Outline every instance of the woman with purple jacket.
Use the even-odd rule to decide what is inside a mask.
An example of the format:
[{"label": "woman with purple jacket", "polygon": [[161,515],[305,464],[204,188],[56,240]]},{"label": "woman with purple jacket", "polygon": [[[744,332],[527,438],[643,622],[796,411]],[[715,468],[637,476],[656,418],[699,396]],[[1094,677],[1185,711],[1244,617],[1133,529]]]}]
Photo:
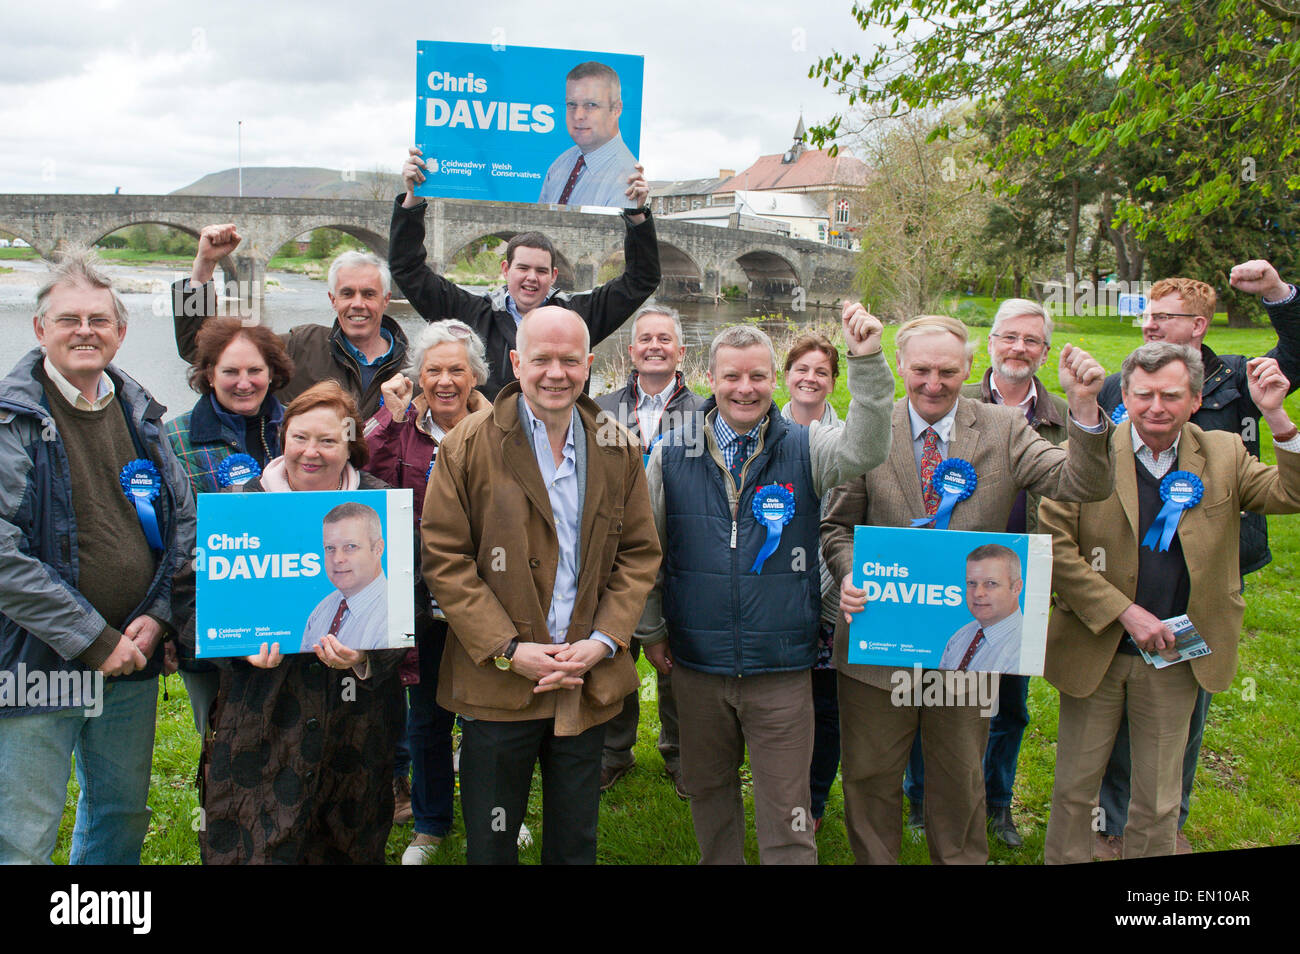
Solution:
[{"label": "woman with purple jacket", "polygon": [[[414,499],[414,531],[418,534],[426,486],[442,437],[471,413],[492,406],[475,387],[489,380],[483,343],[468,325],[455,319],[429,324],[411,345],[409,368],[382,384],[382,405],[365,426],[365,438],[371,457],[367,470],[394,488],[412,488]],[[436,696],[440,660],[446,637],[446,622],[428,590],[417,565],[415,576],[417,673],[403,674],[409,705],[406,739],[411,764],[410,801],[415,833],[401,863],[414,865],[427,863],[451,827],[453,808],[452,714],[437,705]],[[394,781],[400,797],[407,782],[403,771]]]}]

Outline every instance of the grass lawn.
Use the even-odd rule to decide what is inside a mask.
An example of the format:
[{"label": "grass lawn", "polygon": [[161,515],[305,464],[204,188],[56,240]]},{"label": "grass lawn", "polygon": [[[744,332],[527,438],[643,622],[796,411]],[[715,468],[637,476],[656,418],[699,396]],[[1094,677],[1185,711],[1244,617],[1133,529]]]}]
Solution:
[{"label": "grass lawn", "polygon": [[[1295,605],[1292,593],[1300,574],[1300,518],[1269,517],[1273,564],[1248,577],[1247,605],[1237,680],[1231,690],[1215,696],[1210,712],[1187,832],[1198,851],[1300,843],[1300,805],[1294,796],[1300,782],[1300,662],[1292,641]],[[653,678],[643,658],[642,718],[636,752],[638,765],[602,798],[599,840],[600,861],[607,863],[688,864],[698,860],[687,803],[676,798],[654,745],[658,730]],[[150,803],[155,814],[143,849],[146,863],[197,863],[197,801],[192,781],[199,748],[184,690],[177,676],[166,679],[170,700],[161,700]],[[1058,695],[1043,679],[1033,679],[1030,692],[1031,721],[1020,757],[1014,809],[1027,844],[1018,851],[991,844],[991,862],[1002,864],[1040,864],[1053,780]],[[1111,372],[1141,339],[1127,318],[1083,318],[1058,321],[1054,335],[1055,356],[1067,341],[1083,346]],[[819,843],[823,863],[852,862],[844,827],[842,798],[838,781],[832,790]],[[1271,330],[1263,326],[1245,331],[1217,326],[1210,333],[1210,345],[1222,353],[1262,354],[1276,341]],[[540,859],[540,782],[536,777],[527,821],[535,843],[520,854],[527,863]],[[438,851],[438,862],[464,863],[463,826],[458,817],[451,834]],[[66,862],[75,801],[75,780],[70,791],[55,861]],[[928,855],[922,839],[904,836],[903,863],[928,863]],[[389,861],[396,864],[412,833],[410,824],[394,830],[389,839]],[[746,805],[750,820],[746,854],[751,862],[758,860],[746,777]],[[985,329],[974,330],[981,342],[972,381],[986,369]],[[832,400],[842,415],[849,400],[843,376]],[[1292,418],[1300,421],[1300,391],[1286,402]],[[1058,394],[1055,368],[1050,364],[1040,376]],[[886,328],[886,352],[892,360],[894,327]],[[1264,455],[1272,462],[1271,441],[1264,435]]]}]

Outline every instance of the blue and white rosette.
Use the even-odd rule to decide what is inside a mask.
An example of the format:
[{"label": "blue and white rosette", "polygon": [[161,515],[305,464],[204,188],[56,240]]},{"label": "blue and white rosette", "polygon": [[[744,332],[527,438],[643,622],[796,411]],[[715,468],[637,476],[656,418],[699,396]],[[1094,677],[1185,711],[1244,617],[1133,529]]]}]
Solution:
[{"label": "blue and white rosette", "polygon": [[947,529],[952,512],[956,504],[969,498],[975,490],[978,482],[975,470],[969,462],[961,458],[951,457],[943,461],[935,470],[932,477],[933,486],[939,490],[942,496],[935,515],[913,519],[911,526],[916,527],[926,526],[932,523],[935,529]]},{"label": "blue and white rosette", "polygon": [[158,518],[152,503],[160,496],[162,485],[161,476],[152,461],[145,459],[136,459],[125,465],[120,473],[119,480],[126,496],[135,506],[146,540],[152,549],[159,551],[164,550]]},{"label": "blue and white rosette", "polygon": [[261,468],[252,456],[244,453],[237,453],[224,458],[219,464],[217,470],[217,479],[220,486],[225,487],[242,485],[260,476]]},{"label": "blue and white rosette", "polygon": [[767,537],[750,569],[751,572],[760,573],[764,563],[778,548],[784,526],[788,524],[795,514],[795,498],[793,492],[785,486],[773,483],[757,489],[753,500],[752,511],[756,519],[767,527]]},{"label": "blue and white rosette", "polygon": [[1120,402],[1111,413],[1110,418],[1112,422],[1117,426],[1129,420],[1128,411],[1124,404]]},{"label": "blue and white rosette", "polygon": [[1165,503],[1143,538],[1142,545],[1152,550],[1167,551],[1170,547],[1183,512],[1200,503],[1204,493],[1204,486],[1198,475],[1185,471],[1172,471],[1164,477],[1160,485],[1160,496]]}]

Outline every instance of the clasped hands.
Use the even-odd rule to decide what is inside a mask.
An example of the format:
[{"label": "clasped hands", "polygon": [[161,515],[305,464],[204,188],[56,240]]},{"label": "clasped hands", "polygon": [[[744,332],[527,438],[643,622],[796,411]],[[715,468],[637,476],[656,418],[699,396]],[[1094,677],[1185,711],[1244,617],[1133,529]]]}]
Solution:
[{"label": "clasped hands", "polygon": [[609,655],[609,647],[598,640],[588,638],[571,643],[549,644],[520,641],[511,660],[511,670],[535,683],[534,692],[538,693],[561,689],[573,689],[582,687],[584,674]]}]

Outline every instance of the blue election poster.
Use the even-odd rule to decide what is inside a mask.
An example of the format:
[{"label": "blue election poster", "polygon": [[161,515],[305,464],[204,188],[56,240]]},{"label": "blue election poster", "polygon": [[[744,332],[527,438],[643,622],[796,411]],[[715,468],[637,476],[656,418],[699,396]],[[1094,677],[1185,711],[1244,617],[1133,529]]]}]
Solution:
[{"label": "blue election poster", "polygon": [[849,629],[848,662],[904,667],[1042,675],[1050,599],[1052,558],[1051,536],[903,528],[857,526],[854,537],[853,585],[866,589],[867,602],[863,611],[855,615]]},{"label": "blue election poster", "polygon": [[327,633],[355,650],[412,647],[414,640],[412,491],[405,489],[322,492],[200,494],[198,498],[198,534],[195,564],[197,589],[196,654],[201,658],[254,655],[263,643],[279,643],[281,653],[309,652]]},{"label": "blue election poster", "polygon": [[644,58],[636,55],[480,44],[418,41],[415,142],[426,162],[426,180],[415,189],[418,195],[456,198],[581,206],[628,207],[625,191],[640,151],[641,110]]}]

